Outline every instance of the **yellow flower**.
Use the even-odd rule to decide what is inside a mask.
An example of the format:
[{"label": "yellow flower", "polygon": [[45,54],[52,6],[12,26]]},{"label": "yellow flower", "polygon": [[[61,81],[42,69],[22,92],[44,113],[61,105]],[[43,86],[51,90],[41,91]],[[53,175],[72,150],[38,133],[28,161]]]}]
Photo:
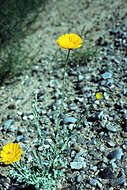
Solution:
[{"label": "yellow flower", "polygon": [[98,99],[98,100],[102,98],[103,96],[101,92],[97,92],[99,93],[96,93],[96,99]]},{"label": "yellow flower", "polygon": [[2,147],[4,148],[1,150],[0,157],[1,157],[0,161],[4,163],[5,164],[10,164],[14,162],[16,162],[20,160],[20,156],[22,155],[22,149],[21,149],[19,144],[18,143],[14,143],[12,142],[8,144]]},{"label": "yellow flower", "polygon": [[81,47],[83,42],[81,38],[76,34],[72,33],[70,34],[66,34],[59,37],[57,41],[57,44],[61,47],[65,49],[69,49],[68,50]]}]

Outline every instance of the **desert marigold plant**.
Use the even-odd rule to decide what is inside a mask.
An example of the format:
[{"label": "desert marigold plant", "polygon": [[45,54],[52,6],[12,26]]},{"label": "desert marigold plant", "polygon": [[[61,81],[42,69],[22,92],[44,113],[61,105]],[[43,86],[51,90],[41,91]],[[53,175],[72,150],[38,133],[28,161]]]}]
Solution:
[{"label": "desert marigold plant", "polygon": [[22,155],[22,149],[21,149],[19,144],[18,143],[14,143],[12,142],[4,146],[3,147],[1,151],[0,156],[1,157],[0,160],[2,162],[5,164],[10,164],[14,162],[16,162],[20,160],[20,156]]},{"label": "desert marigold plant", "polygon": [[75,49],[76,48],[80,48],[81,47],[83,42],[81,38],[81,37],[76,34],[73,33],[69,34],[66,33],[66,34],[59,37],[57,41],[57,44],[61,47],[68,50]]}]

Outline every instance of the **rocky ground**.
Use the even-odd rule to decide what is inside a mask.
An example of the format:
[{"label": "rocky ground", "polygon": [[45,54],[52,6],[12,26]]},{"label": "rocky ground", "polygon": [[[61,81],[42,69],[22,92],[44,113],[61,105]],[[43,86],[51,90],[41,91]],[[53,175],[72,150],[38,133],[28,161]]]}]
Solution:
[{"label": "rocky ground", "polygon": [[[51,127],[55,121],[55,117],[56,111],[61,101],[61,93],[64,63],[60,59],[56,61],[53,56],[57,49],[59,48],[56,43],[56,39],[62,34],[68,32],[72,32],[83,35],[86,39],[85,44],[94,48],[98,48],[99,52],[94,59],[85,61],[83,60],[77,63],[70,60],[67,71],[65,92],[66,94],[64,105],[65,110],[63,120],[63,126],[68,127],[68,130],[75,130],[75,136],[70,142],[70,147],[66,156],[68,161],[68,167],[65,173],[65,179],[57,189],[66,190],[119,190],[117,189],[126,190],[127,186],[126,178],[127,174],[127,39],[126,6],[126,0],[111,1],[97,0],[74,0],[67,0],[59,1],[54,0],[48,1],[44,10],[40,6],[38,16],[34,22],[23,26],[23,30],[28,30],[32,32],[23,40],[24,47],[29,47],[29,59],[36,59],[36,65],[29,69],[26,74],[16,77],[10,81],[6,80],[0,89],[0,130],[1,128],[0,141],[4,144],[13,141],[21,142],[22,147],[29,147],[37,143],[38,139],[34,125],[33,109],[35,94],[37,93],[40,121],[41,126],[43,126],[43,130],[47,131],[48,136],[56,130]],[[19,189],[7,177],[9,167],[0,166],[0,170],[1,176],[0,181],[1,189]],[[96,92],[102,92],[103,96],[102,100],[96,100]],[[78,126],[76,121],[83,116],[82,122]]]}]

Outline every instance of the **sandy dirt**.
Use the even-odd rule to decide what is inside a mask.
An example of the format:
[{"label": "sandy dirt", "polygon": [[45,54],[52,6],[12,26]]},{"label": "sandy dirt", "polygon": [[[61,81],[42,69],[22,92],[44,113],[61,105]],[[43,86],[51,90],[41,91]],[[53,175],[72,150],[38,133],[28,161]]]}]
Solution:
[{"label": "sandy dirt", "polygon": [[[40,7],[38,16],[34,22],[30,23],[24,24],[22,30],[30,32],[26,37],[26,38],[21,40],[24,48],[29,49],[28,61],[34,60],[38,61],[42,57],[53,55],[59,47],[57,45],[56,41],[59,36],[66,33],[76,33],[85,37],[87,46],[87,43],[94,45],[96,41],[100,37],[110,40],[108,33],[111,28],[115,27],[118,21],[124,24],[127,13],[126,14],[127,7],[127,0],[51,0],[47,1],[45,9]],[[48,73],[53,64],[47,66],[47,71],[43,71],[43,67],[41,72],[38,67],[38,66],[33,69],[35,74],[31,78],[31,70],[24,76],[16,78],[11,81],[6,81],[0,88],[0,126],[7,120],[14,117],[20,112],[24,113],[27,112],[32,112],[32,104],[34,97],[33,92],[38,91],[43,88],[43,92],[47,93],[47,98],[44,103],[46,104],[50,99],[50,89],[48,89],[48,84],[50,80],[48,77]],[[4,136],[5,141],[4,143],[15,139],[15,136],[11,137],[7,135],[6,138],[3,133],[0,137],[1,140]],[[43,76],[43,80],[40,82],[36,73],[39,71]],[[3,169],[0,169],[0,172],[5,175],[7,170]],[[30,85],[27,85],[27,80],[30,75]],[[17,122],[17,126],[20,127],[20,122]]]},{"label": "sandy dirt", "polygon": [[[86,46],[89,44],[95,44],[97,39],[100,37],[110,40],[108,35],[109,29],[115,27],[116,23],[119,21],[124,23],[126,16],[126,0],[116,0],[118,1],[110,0],[68,0],[51,0],[53,1],[48,1],[44,10],[40,6],[39,11],[39,15],[33,23],[28,23],[23,26],[23,30],[29,31],[29,35],[23,40],[23,47],[29,49],[28,58],[29,56],[28,62],[34,59],[38,60],[42,57],[48,55],[54,55],[54,54],[58,48],[56,41],[59,36],[63,34],[73,32],[83,36],[86,40]],[[0,121],[5,120],[8,116],[14,112],[8,110],[8,106],[14,102],[14,99],[20,95],[24,96],[24,105],[22,108],[22,101],[19,101],[19,105],[15,106],[23,111],[30,110],[31,108],[31,104],[29,101],[31,98],[32,91],[38,89],[39,84],[36,77],[31,78],[31,85],[27,88],[24,81],[29,77],[27,75],[22,79],[16,79],[12,81],[12,84],[6,85],[8,86],[3,85],[0,90],[0,107],[1,105],[0,114]],[[46,79],[41,83],[43,87],[46,86]],[[48,69],[50,70],[50,65]]]}]

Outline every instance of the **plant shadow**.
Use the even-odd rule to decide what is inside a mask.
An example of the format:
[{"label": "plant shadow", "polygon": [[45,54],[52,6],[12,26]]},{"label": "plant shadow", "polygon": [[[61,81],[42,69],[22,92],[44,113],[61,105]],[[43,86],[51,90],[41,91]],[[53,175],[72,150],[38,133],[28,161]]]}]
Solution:
[{"label": "plant shadow", "polygon": [[[35,20],[38,14],[38,9],[39,7],[43,7],[43,11],[45,9],[45,5],[48,0],[47,1],[43,0],[22,0],[16,1],[18,0],[0,0],[0,46],[3,46],[9,43],[9,40],[14,40],[23,37],[27,33],[22,31],[22,25],[24,21],[26,24],[29,24]],[[30,15],[28,22],[26,20],[28,15]]]},{"label": "plant shadow", "polygon": [[19,75],[33,63],[31,61],[30,65],[26,64],[26,58],[28,57],[27,50],[23,48],[22,47],[22,42],[21,44],[22,39],[23,39],[33,31],[29,29],[31,25],[35,22],[41,10],[42,13],[45,9],[46,4],[49,0],[18,0],[20,1],[14,0],[0,0],[0,84],[11,78],[15,78],[13,77]]}]

